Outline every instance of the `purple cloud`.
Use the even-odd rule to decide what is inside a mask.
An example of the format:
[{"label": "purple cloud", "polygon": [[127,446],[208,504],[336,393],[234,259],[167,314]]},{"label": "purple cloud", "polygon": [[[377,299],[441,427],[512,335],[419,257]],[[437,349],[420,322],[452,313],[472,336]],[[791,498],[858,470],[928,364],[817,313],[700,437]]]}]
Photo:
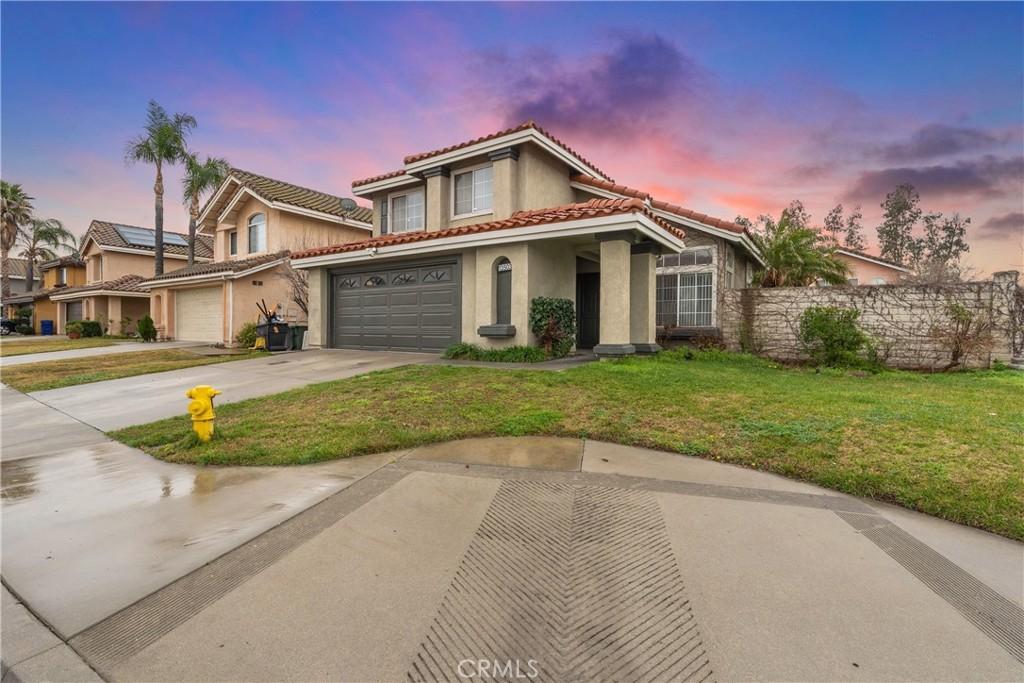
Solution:
[{"label": "purple cloud", "polygon": [[997,146],[1008,141],[1008,136],[977,128],[951,126],[940,124],[929,124],[914,132],[907,141],[885,145],[876,149],[871,155],[891,163],[902,163],[927,160],[957,154],[963,152],[977,152]]},{"label": "purple cloud", "polygon": [[571,62],[542,52],[517,57],[491,54],[484,57],[485,67],[493,76],[488,80],[504,84],[500,99],[505,99],[506,121],[510,126],[529,119],[557,129],[585,131],[594,134],[616,130],[620,133],[633,127],[639,122],[649,122],[662,116],[671,102],[692,92],[700,71],[695,63],[674,44],[656,34],[624,36],[611,51]]},{"label": "purple cloud", "polygon": [[1001,239],[1005,237],[1015,235],[1019,237],[1024,236],[1024,212],[1017,211],[998,216],[994,216],[981,225],[977,236],[982,239]]},{"label": "purple cloud", "polygon": [[1024,157],[1003,158],[987,155],[982,158],[945,165],[891,168],[861,173],[844,197],[850,201],[879,199],[901,183],[910,183],[923,195],[967,195],[995,197],[1003,195],[1007,184],[1016,183],[1018,187],[1024,178]]}]

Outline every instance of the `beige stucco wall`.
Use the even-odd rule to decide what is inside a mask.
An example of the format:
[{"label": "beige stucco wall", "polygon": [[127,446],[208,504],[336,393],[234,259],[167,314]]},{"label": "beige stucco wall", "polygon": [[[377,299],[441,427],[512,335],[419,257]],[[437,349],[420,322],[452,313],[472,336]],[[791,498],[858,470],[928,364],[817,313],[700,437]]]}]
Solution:
[{"label": "beige stucco wall", "polygon": [[[528,316],[529,293],[527,284],[529,280],[529,253],[527,243],[512,244],[483,247],[475,249],[475,320],[470,329],[472,337],[463,340],[489,347],[500,347],[516,345],[526,345],[530,343]],[[516,329],[516,335],[510,338],[498,339],[490,339],[477,336],[477,330],[480,326],[493,324],[496,318],[494,265],[502,257],[507,258],[512,266],[512,282],[511,323]],[[464,278],[463,288],[472,284]]]},{"label": "beige stucco wall", "polygon": [[657,255],[650,253],[631,254],[630,261],[630,342],[634,344],[651,344],[655,342],[655,306],[656,300],[655,277]]},{"label": "beige stucco wall", "polygon": [[256,303],[263,299],[268,307],[276,311],[289,322],[305,322],[306,317],[296,303],[291,301],[289,285],[281,276],[283,268],[279,266],[272,269],[261,271],[246,279],[237,279],[228,281],[226,293],[232,303],[232,316],[225,316],[225,326],[226,332],[225,343],[233,343],[235,336],[247,322],[257,322],[259,314]]},{"label": "beige stucco wall", "polygon": [[272,222],[268,226],[268,245],[270,253],[284,250],[295,251],[302,249],[346,243],[364,240],[370,237],[370,231],[281,210],[272,210]]},{"label": "beige stucco wall", "polygon": [[630,243],[624,240],[609,240],[601,242],[600,247],[601,262],[600,281],[600,306],[599,345],[630,344]]},{"label": "beige stucco wall", "polygon": [[329,302],[328,298],[330,287],[330,276],[326,268],[308,270],[309,300],[308,330],[307,335],[308,343],[311,348],[320,348],[327,346],[327,338],[325,332],[329,323]]},{"label": "beige stucco wall", "polygon": [[[102,281],[108,281],[117,279],[126,275],[139,275],[150,278],[155,272],[155,258],[151,255],[128,254],[108,251],[104,251],[102,255],[103,262],[102,269]],[[184,266],[187,262],[174,259],[170,259],[165,256],[165,270],[170,271]]]},{"label": "beige stucco wall", "polygon": [[552,157],[533,144],[525,144],[520,147],[520,156],[518,162],[518,191],[517,210],[531,210],[568,204],[574,201],[573,191],[569,184],[569,168],[562,162]]}]

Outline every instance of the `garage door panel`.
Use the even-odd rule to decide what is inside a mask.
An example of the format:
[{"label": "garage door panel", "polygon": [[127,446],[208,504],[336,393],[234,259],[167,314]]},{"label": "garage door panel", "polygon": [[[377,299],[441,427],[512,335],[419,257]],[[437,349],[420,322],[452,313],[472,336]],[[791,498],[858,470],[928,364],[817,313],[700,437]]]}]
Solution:
[{"label": "garage door panel", "polygon": [[180,290],[175,293],[175,337],[180,340],[191,341],[203,341],[216,343],[223,341],[223,293],[220,286]]},{"label": "garage door panel", "polygon": [[365,272],[343,272],[333,275],[333,327],[332,344],[338,347],[433,351],[440,351],[459,340],[460,285],[457,264],[450,260],[427,264]]}]

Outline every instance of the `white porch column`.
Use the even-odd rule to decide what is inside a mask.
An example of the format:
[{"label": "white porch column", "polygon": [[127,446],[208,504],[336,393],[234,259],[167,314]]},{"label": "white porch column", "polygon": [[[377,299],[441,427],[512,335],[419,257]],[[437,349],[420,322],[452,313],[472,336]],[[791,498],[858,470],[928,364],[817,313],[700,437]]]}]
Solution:
[{"label": "white porch column", "polygon": [[656,321],[655,317],[656,295],[656,274],[657,246],[651,242],[645,242],[632,246],[630,261],[630,341],[637,353],[655,353],[661,349],[656,342]]},{"label": "white porch column", "polygon": [[600,235],[600,302],[599,343],[593,350],[600,357],[616,357],[634,354],[635,349],[631,343],[630,316],[631,290],[630,281],[631,249],[630,234],[617,234]]}]

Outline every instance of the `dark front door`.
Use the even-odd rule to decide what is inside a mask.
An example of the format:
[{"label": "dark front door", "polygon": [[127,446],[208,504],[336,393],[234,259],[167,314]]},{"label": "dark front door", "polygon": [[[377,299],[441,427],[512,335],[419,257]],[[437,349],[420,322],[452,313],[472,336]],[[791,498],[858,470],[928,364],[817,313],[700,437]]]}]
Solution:
[{"label": "dark front door", "polygon": [[581,349],[590,349],[597,345],[599,341],[600,280],[600,273],[579,273],[577,277],[577,320],[578,324],[577,347]]}]

